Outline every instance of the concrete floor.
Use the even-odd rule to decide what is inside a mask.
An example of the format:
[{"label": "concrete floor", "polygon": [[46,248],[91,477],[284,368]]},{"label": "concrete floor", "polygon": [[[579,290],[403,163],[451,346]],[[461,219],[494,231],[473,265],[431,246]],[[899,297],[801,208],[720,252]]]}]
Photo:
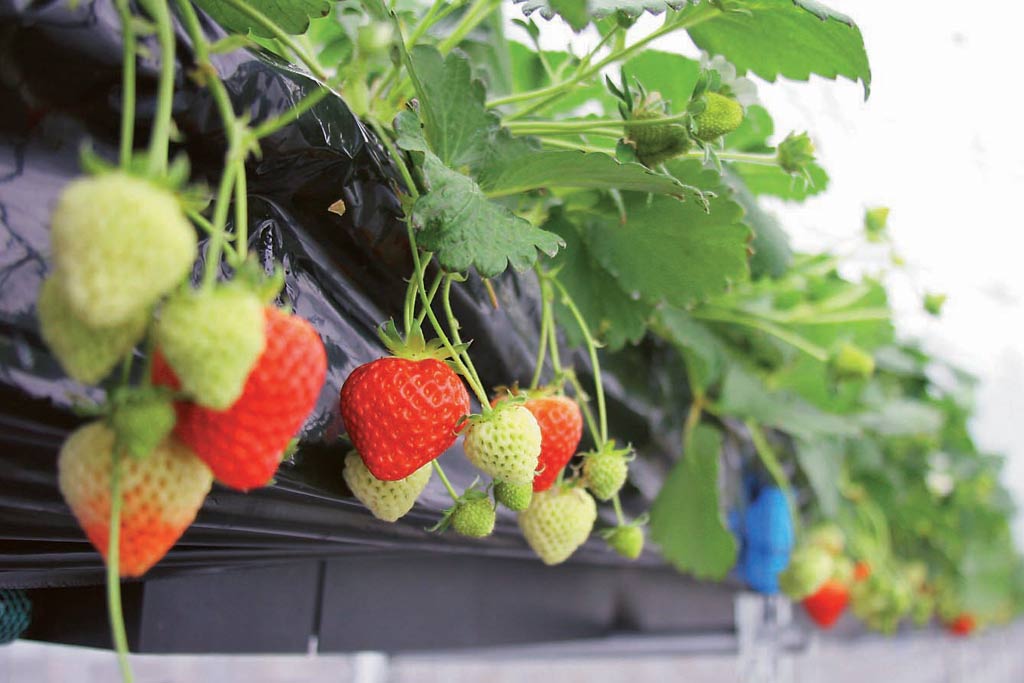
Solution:
[{"label": "concrete floor", "polygon": [[[1024,622],[963,641],[939,633],[905,636],[892,640],[865,636],[852,641],[817,637],[806,651],[781,660],[773,678],[750,674],[741,682],[737,657],[731,654],[679,655],[666,654],[637,657],[587,657],[518,656],[511,654],[387,657],[378,653],[314,656],[133,656],[137,683],[418,683],[548,683],[635,683],[671,681],[694,683],[859,683],[870,680],[910,683],[1021,683],[1024,679]],[[115,658],[109,652],[20,641],[0,648],[0,683],[112,683],[119,680]]]}]

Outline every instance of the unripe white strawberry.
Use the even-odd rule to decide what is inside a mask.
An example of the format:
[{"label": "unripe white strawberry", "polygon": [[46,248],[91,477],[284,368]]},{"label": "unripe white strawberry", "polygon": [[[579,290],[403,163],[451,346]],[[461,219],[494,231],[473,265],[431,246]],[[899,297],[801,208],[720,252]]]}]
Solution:
[{"label": "unripe white strawberry", "polygon": [[532,413],[521,405],[499,404],[490,414],[474,417],[467,429],[464,446],[467,457],[475,466],[495,479],[516,484],[532,483],[538,464],[542,440],[540,428]]},{"label": "unripe white strawberry", "polygon": [[529,508],[519,515],[519,524],[526,541],[546,565],[559,564],[569,558],[589,537],[596,519],[596,504],[591,496],[581,486],[569,485],[555,487],[535,494]]},{"label": "unripe white strawberry", "polygon": [[355,497],[366,506],[375,517],[384,521],[394,522],[409,512],[430,480],[432,467],[429,463],[421,467],[406,478],[394,481],[377,480],[369,471],[356,451],[350,451],[345,459],[343,474],[344,480]]}]

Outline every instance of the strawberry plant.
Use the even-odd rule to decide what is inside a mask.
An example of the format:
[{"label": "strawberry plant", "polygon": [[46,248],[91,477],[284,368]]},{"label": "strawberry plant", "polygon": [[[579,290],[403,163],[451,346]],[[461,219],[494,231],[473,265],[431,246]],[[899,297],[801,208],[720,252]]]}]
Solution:
[{"label": "strawberry plant", "polygon": [[[838,255],[793,253],[780,222],[760,206],[762,196],[798,201],[825,191],[829,181],[807,132],[779,134],[748,73],[766,80],[845,77],[870,90],[871,74],[860,31],[851,18],[805,0],[547,2],[324,0],[140,0],[113,0],[120,14],[124,48],[120,155],[116,161],[83,152],[83,176],[66,187],[51,216],[52,263],[37,305],[41,335],[70,378],[109,389],[102,404],[85,408],[96,420],[72,434],[60,455],[60,490],[107,565],[111,620],[125,678],[130,680],[119,608],[119,575],[139,576],[157,562],[193,520],[213,480],[243,491],[267,485],[320,396],[329,363],[315,325],[283,307],[280,272],[265,272],[249,259],[247,169],[264,140],[327,100],[342,99],[372,133],[391,166],[411,269],[390,274],[405,290],[378,322],[381,354],[351,371],[337,397],[346,440],[337,444],[337,476],[374,517],[393,524],[411,511],[434,474],[451,499],[433,530],[482,539],[514,513],[526,545],[546,564],[566,562],[597,531],[613,554],[636,560],[649,536],[661,556],[680,571],[717,581],[735,567],[741,546],[725,521],[730,508],[745,507],[722,487],[724,443],[739,444],[772,492],[744,510],[742,571],[767,593],[780,587],[826,628],[851,604],[869,626],[889,632],[907,615],[923,623],[935,611],[959,633],[1012,617],[1024,596],[1021,562],[1009,534],[1010,500],[998,482],[1000,459],[978,451],[968,432],[970,378],[896,336],[886,290],[877,279],[844,277]],[[686,399],[665,406],[660,443],[674,443],[678,455],[645,513],[630,467],[647,454],[616,437],[601,365],[667,348],[681,375],[639,358],[665,384],[677,381]],[[451,300],[458,290],[486,307],[525,290],[536,295],[535,318],[517,321],[537,343],[528,387],[486,387]],[[174,99],[177,42],[184,34],[192,46],[187,78],[208,91],[227,136],[222,168],[211,190],[192,178],[183,152],[171,161]],[[266,117],[231,99],[214,56],[243,49],[308,73],[315,85],[282,114]],[[143,38],[158,48],[160,75],[155,116],[145,148],[135,142],[135,69]],[[445,473],[440,456],[460,441],[470,463],[489,479],[458,492]],[[541,49],[539,35],[553,25],[598,36],[592,46]],[[874,208],[865,217],[865,242],[889,246],[886,209]],[[702,53],[700,59],[649,49],[654,40],[687,37]],[[523,12],[518,24],[533,46],[510,40],[503,16]],[[659,16],[657,27],[640,36],[626,31],[645,12]],[[921,305],[940,315],[943,298],[929,293]]]}]

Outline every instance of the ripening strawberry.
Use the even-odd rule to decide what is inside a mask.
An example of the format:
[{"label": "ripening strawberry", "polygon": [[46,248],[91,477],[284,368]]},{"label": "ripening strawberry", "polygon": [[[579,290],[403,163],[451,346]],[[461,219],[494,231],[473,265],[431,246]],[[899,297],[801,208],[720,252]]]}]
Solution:
[{"label": "ripening strawberry", "polygon": [[112,172],[73,180],[61,193],[51,218],[52,256],[58,281],[71,308],[80,320],[95,327],[125,324],[135,319],[187,276],[196,257],[197,242],[194,229],[183,213],[180,204],[173,193],[150,182],[121,172]]},{"label": "ripening strawberry", "polygon": [[800,600],[815,593],[820,587],[832,577],[836,569],[836,560],[822,547],[806,543],[792,553],[787,567],[778,577],[780,589],[793,600]]},{"label": "ripening strawberry", "polygon": [[403,479],[437,457],[456,441],[458,423],[470,410],[469,396],[461,379],[443,360],[445,356],[435,343],[425,344],[421,335],[413,335],[407,343],[399,338],[392,322],[381,334],[393,356],[381,358],[358,367],[347,378],[341,390],[340,407],[348,436],[375,478],[388,481]]},{"label": "ripening strawberry", "polygon": [[356,451],[352,451],[347,454],[344,464],[343,477],[352,494],[368,508],[376,518],[389,522],[395,522],[409,512],[430,480],[432,469],[430,465],[425,465],[404,479],[393,481],[383,481],[374,477]]},{"label": "ripening strawberry", "polygon": [[176,293],[162,307],[156,327],[156,339],[162,355],[177,376],[182,389],[199,405],[218,410],[226,410],[240,397],[249,373],[265,348],[265,322],[264,305],[253,291],[243,286],[229,283],[209,289]]},{"label": "ripening strawberry", "polygon": [[710,142],[737,129],[743,120],[743,110],[741,105],[736,101],[719,93],[709,91],[706,95],[707,106],[704,111],[694,116],[692,121],[695,125],[694,137],[705,142]]},{"label": "ripening strawberry", "polygon": [[542,437],[538,424],[531,412],[521,405],[502,403],[488,414],[472,417],[465,433],[464,447],[467,458],[479,469],[496,480],[519,484],[525,484],[533,482],[541,449]]},{"label": "ripening strawberry", "polygon": [[845,584],[835,579],[829,579],[812,594],[802,601],[803,606],[810,617],[823,629],[831,628],[839,618],[845,609],[849,601],[849,592]]},{"label": "ripening strawberry", "polygon": [[518,516],[520,528],[528,544],[546,565],[558,564],[568,559],[589,537],[596,519],[596,504],[591,496],[579,485],[563,485],[535,494],[529,508]]},{"label": "ripening strawberry", "polygon": [[542,439],[541,448],[536,475],[533,482],[534,491],[538,492],[550,488],[573,456],[581,440],[583,425],[582,413],[576,401],[564,396],[540,396],[528,399],[523,406],[533,414],[540,428]]},{"label": "ripening strawberry", "polygon": [[[208,468],[181,442],[172,437],[165,440],[145,458],[122,457],[120,461],[120,484],[122,500],[119,547],[119,572],[121,576],[140,577],[162,558],[192,522],[211,486],[212,476]],[[58,460],[60,490],[84,532],[100,554],[107,558],[111,504],[111,479],[115,433],[102,422],[94,422],[77,429],[63,445]]]},{"label": "ripening strawberry", "polygon": [[52,275],[44,281],[38,295],[37,310],[41,335],[67,375],[83,384],[94,384],[105,378],[145,335],[149,316],[143,311],[120,324],[102,327],[94,327],[80,320],[71,308],[65,296],[63,288]]},{"label": "ripening strawberry", "polygon": [[[265,348],[248,377],[241,396],[228,410],[219,411],[182,401],[176,405],[178,419],[174,433],[208,465],[219,483],[243,491],[267,485],[278,467],[284,451],[314,408],[326,375],[326,354],[321,340],[315,329],[305,319],[268,306],[265,310]],[[178,389],[180,385],[172,369],[158,352],[153,362],[153,379],[155,384]]]}]

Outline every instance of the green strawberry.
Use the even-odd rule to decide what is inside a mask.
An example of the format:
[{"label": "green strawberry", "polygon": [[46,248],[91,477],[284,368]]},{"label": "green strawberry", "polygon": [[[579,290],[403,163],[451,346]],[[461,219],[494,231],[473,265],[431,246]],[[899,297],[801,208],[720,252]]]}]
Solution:
[{"label": "green strawberry", "polygon": [[695,125],[694,137],[705,142],[710,142],[737,129],[743,120],[743,109],[739,103],[730,98],[715,92],[707,92],[706,97],[707,105],[703,112],[695,115],[692,120]]},{"label": "green strawberry", "polygon": [[638,558],[643,551],[644,543],[644,535],[642,527],[632,524],[628,525],[618,526],[601,533],[610,547],[621,556],[634,560]]},{"label": "green strawberry", "polygon": [[804,545],[793,552],[787,567],[779,576],[779,585],[783,592],[793,600],[801,600],[813,594],[827,581],[831,578],[835,569],[835,560],[829,552],[819,546],[811,545]]},{"label": "green strawberry", "polygon": [[875,363],[872,355],[857,345],[850,343],[843,343],[833,355],[830,360],[830,367],[838,380],[862,380],[870,378],[874,374]]},{"label": "green strawberry", "polygon": [[569,558],[589,537],[596,519],[596,502],[581,486],[570,484],[551,488],[535,494],[528,509],[519,515],[520,528],[528,544],[546,565],[559,564]]},{"label": "green strawberry", "polygon": [[429,463],[421,467],[404,479],[393,481],[378,480],[372,475],[357,452],[353,450],[347,454],[344,463],[343,477],[348,487],[355,497],[366,506],[376,518],[389,522],[394,522],[409,512],[431,478],[432,468]]},{"label": "green strawberry", "polygon": [[815,161],[815,147],[806,132],[800,133],[791,132],[778,146],[776,160],[780,168],[791,174],[799,174],[807,177],[809,164]]},{"label": "green strawberry", "polygon": [[493,531],[496,519],[495,508],[487,496],[479,497],[468,495],[456,505],[451,517],[451,525],[458,534],[469,537],[482,538],[490,535]]},{"label": "green strawberry", "polygon": [[176,413],[168,391],[158,388],[148,389],[129,390],[115,394],[114,408],[110,418],[110,424],[117,436],[117,445],[132,456],[141,458],[150,454],[170,433],[176,422]]},{"label": "green strawberry", "polygon": [[947,295],[938,293],[926,293],[923,301],[924,309],[931,315],[937,317],[941,315],[942,309],[947,299]]},{"label": "green strawberry", "polygon": [[494,492],[496,500],[510,510],[518,512],[525,510],[529,506],[533,493],[533,484],[512,483],[503,481],[500,481],[495,484]]},{"label": "green strawberry", "polygon": [[55,272],[73,311],[85,323],[96,327],[126,324],[135,319],[187,276],[196,257],[196,235],[174,194],[147,181],[119,172],[110,172],[98,176],[82,177],[69,184],[61,194],[51,218],[51,241]]},{"label": "green strawberry", "polygon": [[503,402],[488,414],[473,417],[467,430],[464,445],[467,457],[476,467],[497,480],[518,484],[532,483],[541,450],[541,432],[536,420],[530,411],[522,405]]},{"label": "green strawberry", "polygon": [[38,296],[37,311],[42,337],[56,357],[64,370],[71,378],[85,384],[95,384],[107,376],[124,356],[129,353],[145,334],[148,318],[147,311],[141,311],[124,323],[105,327],[93,327],[80,320],[71,308],[64,294],[64,289],[54,277],[49,277],[43,283]]},{"label": "green strawberry", "polygon": [[657,92],[653,92],[635,100],[624,130],[626,138],[634,145],[637,158],[646,166],[654,166],[684,153],[688,150],[692,143],[684,125],[680,123],[670,123],[655,125],[637,125],[629,122],[662,118],[669,115],[668,107]]},{"label": "green strawberry", "polygon": [[631,449],[614,449],[614,442],[610,441],[601,450],[587,454],[584,459],[583,470],[583,476],[587,487],[598,500],[607,501],[617,494],[626,481],[628,473],[628,456]]},{"label": "green strawberry", "polygon": [[180,381],[182,389],[190,395],[197,404],[216,410],[225,410],[233,405],[242,393],[247,377],[265,347],[265,307],[255,293],[240,285],[226,284],[207,290],[181,292],[171,297],[161,310],[156,329],[157,342],[161,352]]}]

